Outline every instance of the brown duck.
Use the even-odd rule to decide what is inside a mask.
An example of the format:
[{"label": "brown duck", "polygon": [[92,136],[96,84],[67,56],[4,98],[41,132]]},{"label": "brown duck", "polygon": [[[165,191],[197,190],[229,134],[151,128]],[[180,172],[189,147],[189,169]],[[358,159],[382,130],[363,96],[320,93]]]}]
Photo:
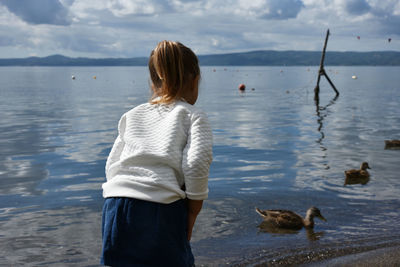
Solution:
[{"label": "brown duck", "polygon": [[[345,171],[345,174],[346,180],[350,181],[355,180],[368,180],[370,175],[369,174],[367,170],[367,169],[371,169],[370,168],[367,162],[363,162],[358,170],[357,169],[353,169]],[[345,183],[346,185],[346,182]]]},{"label": "brown duck", "polygon": [[256,212],[260,214],[264,219],[265,222],[267,222],[273,226],[279,228],[290,229],[295,230],[299,230],[304,227],[307,228],[314,228],[314,217],[318,218],[324,221],[327,221],[322,215],[319,209],[315,207],[312,207],[307,210],[306,216],[304,219],[299,215],[291,211],[287,210],[261,210],[256,207]]},{"label": "brown duck", "polygon": [[385,149],[400,149],[400,140],[385,140]]}]

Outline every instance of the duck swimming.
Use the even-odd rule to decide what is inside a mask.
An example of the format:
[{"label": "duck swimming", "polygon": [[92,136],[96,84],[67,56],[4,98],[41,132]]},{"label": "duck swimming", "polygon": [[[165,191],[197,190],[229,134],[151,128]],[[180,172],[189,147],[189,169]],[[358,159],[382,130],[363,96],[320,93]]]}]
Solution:
[{"label": "duck swimming", "polygon": [[400,149],[400,140],[385,140],[385,149]]},{"label": "duck swimming", "polygon": [[346,180],[349,179],[349,180],[354,179],[366,179],[370,176],[367,170],[367,169],[371,169],[370,168],[367,162],[363,162],[358,170],[354,169],[349,170],[345,171]]},{"label": "duck swimming", "polygon": [[367,184],[370,180],[369,176],[365,176],[367,177],[346,177],[345,179],[344,186],[349,185],[359,184],[363,185]]},{"label": "duck swimming", "polygon": [[260,214],[264,219],[265,222],[267,222],[273,226],[278,228],[282,228],[295,230],[299,230],[304,227],[307,228],[314,228],[314,217],[318,218],[324,221],[327,221],[322,215],[319,209],[315,207],[312,207],[307,210],[306,216],[304,219],[299,215],[291,211],[287,210],[261,210],[256,207],[256,212]]}]

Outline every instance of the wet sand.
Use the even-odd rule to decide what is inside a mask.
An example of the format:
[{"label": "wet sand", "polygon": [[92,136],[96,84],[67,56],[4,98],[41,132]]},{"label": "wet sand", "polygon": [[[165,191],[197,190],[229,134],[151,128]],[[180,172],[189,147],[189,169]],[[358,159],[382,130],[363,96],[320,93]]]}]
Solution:
[{"label": "wet sand", "polygon": [[[219,262],[214,265],[212,263],[208,263],[212,266],[286,266],[292,266],[331,267],[342,266],[346,267],[385,266],[400,266],[400,243],[392,243],[392,244],[369,246],[333,248],[335,247],[307,250],[298,249],[300,250],[280,251],[279,253],[266,251],[244,257],[240,261],[223,262]],[[209,266],[207,263],[200,266]]]},{"label": "wet sand", "polygon": [[337,266],[346,267],[365,267],[388,266],[400,266],[400,247],[396,245],[396,247],[376,249],[376,250],[344,256],[306,265],[314,267],[323,266],[335,267]]}]

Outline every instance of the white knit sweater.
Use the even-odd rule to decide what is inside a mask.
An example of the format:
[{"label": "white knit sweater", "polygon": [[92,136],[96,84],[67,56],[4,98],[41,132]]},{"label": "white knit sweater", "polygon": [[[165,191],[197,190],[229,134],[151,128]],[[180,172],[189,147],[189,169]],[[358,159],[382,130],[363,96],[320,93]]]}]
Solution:
[{"label": "white knit sweater", "polygon": [[212,132],[206,115],[196,107],[184,102],[178,101],[170,105],[145,103],[125,113],[120,119],[118,127],[119,134],[108,157],[105,169],[107,181],[103,185],[103,197],[128,197],[167,204],[186,197],[195,200],[202,200],[208,198],[208,177],[209,169],[212,159]]}]

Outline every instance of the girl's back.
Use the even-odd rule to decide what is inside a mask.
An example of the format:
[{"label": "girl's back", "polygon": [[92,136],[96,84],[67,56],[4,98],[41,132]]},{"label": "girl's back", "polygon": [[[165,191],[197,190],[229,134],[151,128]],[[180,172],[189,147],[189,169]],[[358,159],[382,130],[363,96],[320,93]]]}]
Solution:
[{"label": "girl's back", "polygon": [[[178,100],[172,104],[143,104],[129,111],[123,115],[119,123],[119,137],[124,144],[118,149],[113,149],[106,165],[106,174],[109,181],[103,185],[103,197],[109,197],[120,196],[120,191],[124,191],[125,196],[150,201],[169,203],[186,197],[182,188],[185,183],[190,187],[191,179],[208,176],[208,168],[211,158],[212,134],[205,114],[194,106]],[[209,190],[202,192],[195,191],[197,195],[202,194],[205,198]]]}]

